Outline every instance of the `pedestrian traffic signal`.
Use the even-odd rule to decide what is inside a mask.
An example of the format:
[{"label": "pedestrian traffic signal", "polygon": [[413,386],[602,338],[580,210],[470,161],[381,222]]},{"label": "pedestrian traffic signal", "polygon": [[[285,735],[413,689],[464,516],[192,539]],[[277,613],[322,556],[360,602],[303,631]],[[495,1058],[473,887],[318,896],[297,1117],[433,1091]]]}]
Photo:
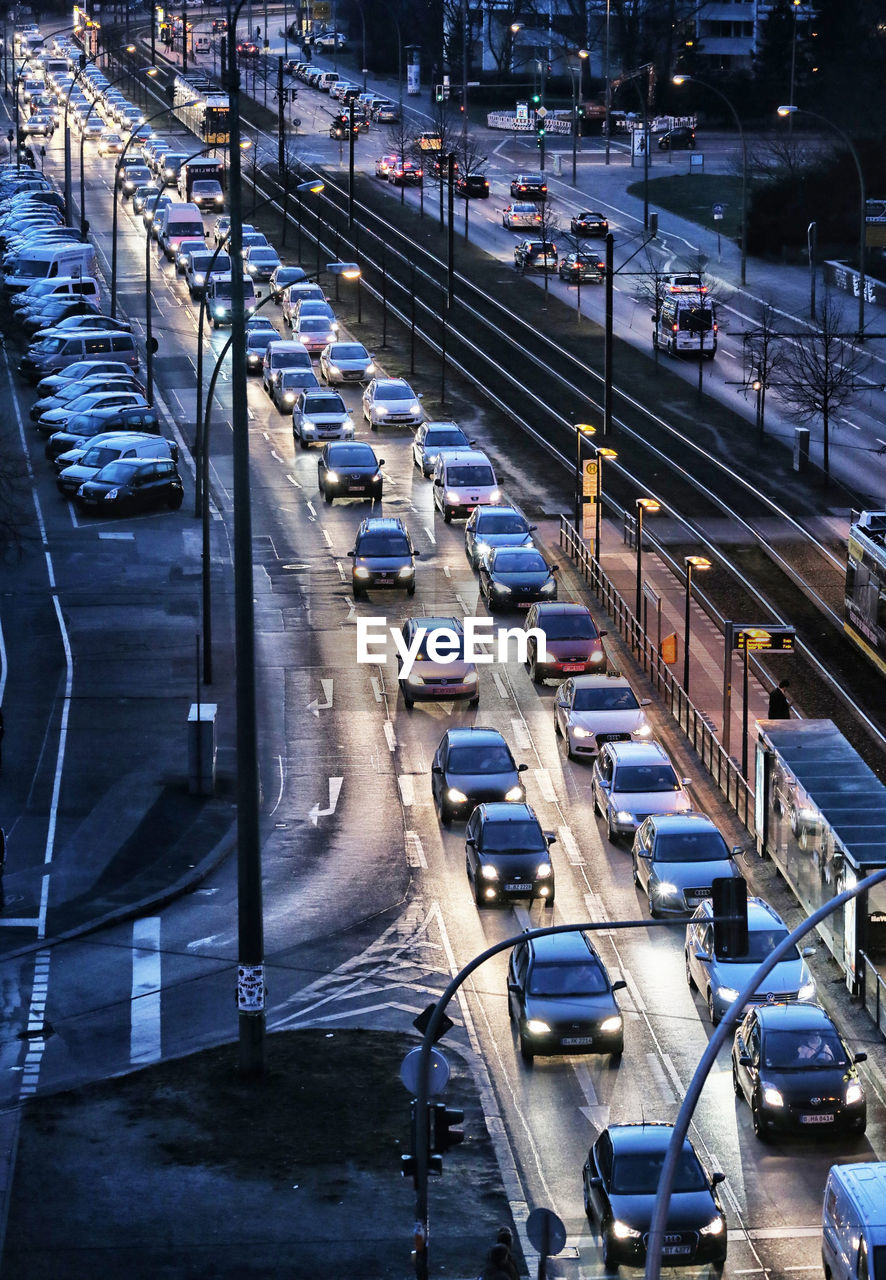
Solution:
[{"label": "pedestrian traffic signal", "polygon": [[539,105],[541,101],[540,94],[537,93],[532,96],[532,101],[535,106]]},{"label": "pedestrian traffic signal", "polygon": [[463,1123],[464,1117],[463,1110],[446,1107],[443,1103],[432,1104],[433,1116],[433,1143],[431,1150],[439,1156],[447,1152],[450,1148],[463,1142],[465,1136],[463,1130],[457,1127]]},{"label": "pedestrian traffic signal", "polygon": [[712,880],[713,934],[714,955],[719,959],[734,959],[746,956],[748,948],[747,885],[743,877],[717,877]]}]

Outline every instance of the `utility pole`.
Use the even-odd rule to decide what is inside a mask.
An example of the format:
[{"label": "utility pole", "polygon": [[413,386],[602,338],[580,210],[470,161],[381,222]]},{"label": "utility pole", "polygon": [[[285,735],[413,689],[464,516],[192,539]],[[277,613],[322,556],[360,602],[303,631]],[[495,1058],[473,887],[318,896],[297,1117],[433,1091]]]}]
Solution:
[{"label": "utility pole", "polygon": [[347,212],[349,234],[353,232],[354,222],[354,171],[355,149],[355,105],[353,97],[349,104],[348,120],[349,124],[349,166]]},{"label": "utility pole", "polygon": [[283,55],[278,57],[277,76],[278,128],[278,168],[279,180],[283,187],[283,210],[281,240],[281,245],[285,245],[287,224],[287,199],[289,176],[286,167],[285,142],[285,94],[283,73],[284,63]]},{"label": "utility pole", "polygon": [[182,0],[182,71],[183,75],[187,73],[188,67],[188,48],[187,50],[188,36],[187,0]]}]

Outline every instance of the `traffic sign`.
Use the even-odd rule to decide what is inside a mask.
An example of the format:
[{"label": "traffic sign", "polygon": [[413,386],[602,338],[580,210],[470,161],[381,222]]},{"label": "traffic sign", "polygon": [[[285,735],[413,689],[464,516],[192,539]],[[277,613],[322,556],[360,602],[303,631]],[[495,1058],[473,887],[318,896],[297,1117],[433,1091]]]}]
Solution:
[{"label": "traffic sign", "polygon": [[598,461],[595,459],[586,459],[583,464],[583,475],[582,492],[585,497],[590,497],[592,502],[596,501],[598,482]]},{"label": "traffic sign", "polygon": [[540,1207],[535,1209],[529,1214],[526,1224],[527,1236],[542,1258],[558,1255],[563,1250],[567,1237],[565,1225],[556,1213],[546,1208]]},{"label": "traffic sign", "polygon": [[724,206],[720,203],[713,203],[712,210],[714,220],[722,220],[724,213]]},{"label": "traffic sign", "polygon": [[748,652],[770,651],[793,652],[796,633],[794,627],[774,625],[767,627],[751,627],[737,628],[734,633],[733,647],[737,650],[744,651],[746,646]]},{"label": "traffic sign", "polygon": [[[430,1055],[427,1092],[429,1097],[435,1097],[442,1093],[449,1081],[450,1069],[447,1059],[441,1052],[432,1048]],[[417,1047],[408,1053],[401,1064],[400,1078],[407,1090],[415,1096],[418,1091],[418,1071],[421,1049]]]},{"label": "traffic sign", "polygon": [[[428,1025],[436,1007],[436,1003],[430,1003],[413,1021],[413,1026],[423,1035],[426,1033]],[[453,1021],[444,1013],[437,1031],[435,1040],[441,1039],[454,1025]]]},{"label": "traffic sign", "polygon": [[548,110],[543,106],[539,106],[536,110],[536,115],[538,119],[544,120],[548,114]]}]

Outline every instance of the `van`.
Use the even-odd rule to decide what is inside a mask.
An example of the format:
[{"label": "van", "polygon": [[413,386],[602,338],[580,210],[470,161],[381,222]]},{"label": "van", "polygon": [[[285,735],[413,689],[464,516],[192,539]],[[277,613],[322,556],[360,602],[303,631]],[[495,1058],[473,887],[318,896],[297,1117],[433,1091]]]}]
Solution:
[{"label": "van", "polygon": [[181,241],[186,238],[205,238],[202,217],[199,209],[194,203],[170,203],[163,208],[157,218],[157,239],[159,247],[169,261],[173,261]]},{"label": "van", "polygon": [[51,279],[38,280],[16,296],[11,306],[17,311],[28,310],[31,303],[51,297],[78,296],[97,303],[101,300],[98,281],[93,276],[58,276]]},{"label": "van", "polygon": [[712,300],[703,292],[679,292],[667,294],[651,317],[653,326],[652,349],[664,348],[671,357],[690,352],[699,352],[703,358],[712,359],[716,353],[718,329],[715,310]]},{"label": "van", "polygon": [[334,84],[341,78],[335,71],[323,71],[318,74],[315,86],[318,90],[322,91],[329,92]]},{"label": "van", "polygon": [[185,279],[192,300],[196,301],[204,294],[207,271],[214,275],[231,274],[231,260],[228,254],[207,249],[190,252],[185,270]]},{"label": "van", "polygon": [[[231,295],[232,277],[231,273],[217,274],[213,271],[206,293],[206,306],[214,329],[232,322],[232,306]],[[255,290],[252,278],[244,273],[244,304],[246,316],[250,315],[255,311],[256,305]]]},{"label": "van", "polygon": [[263,388],[270,394],[275,377],[283,370],[298,369],[310,370],[312,366],[310,353],[302,342],[296,340],[274,339],[267,345],[262,364]]},{"label": "van", "polygon": [[443,453],[438,458],[435,466],[433,484],[434,503],[441,510],[445,523],[450,523],[454,515],[468,517],[477,506],[494,504],[500,501],[501,495],[491,462],[485,454],[479,450],[467,449]]},{"label": "van", "polygon": [[207,33],[195,34],[193,38],[193,52],[198,55],[211,53],[211,38]]},{"label": "van", "polygon": [[12,271],[4,279],[5,286],[12,293],[17,293],[28,287],[34,280],[91,273],[95,256],[94,246],[87,243],[68,243],[58,245],[42,245],[27,249],[15,261]]},{"label": "van", "polygon": [[22,358],[18,369],[33,385],[45,376],[56,372],[75,362],[110,361],[123,363],[130,369],[139,370],[139,359],[134,337],[130,332],[80,331],[68,335],[51,334],[31,348]]},{"label": "van", "polygon": [[829,1172],[824,1195],[822,1229],[822,1261],[826,1280],[875,1280],[886,1272],[886,1163],[872,1161],[832,1166]]}]

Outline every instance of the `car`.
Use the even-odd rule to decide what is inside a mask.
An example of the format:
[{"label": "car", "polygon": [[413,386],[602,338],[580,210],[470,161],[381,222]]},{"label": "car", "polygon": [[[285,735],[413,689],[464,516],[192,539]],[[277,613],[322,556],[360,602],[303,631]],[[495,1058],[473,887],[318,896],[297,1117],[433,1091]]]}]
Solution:
[{"label": "car", "polygon": [[169,150],[164,153],[157,168],[157,176],[168,186],[175,186],[178,180],[181,167],[190,157],[187,152]]},{"label": "car", "polygon": [[[334,117],[330,124],[329,137],[335,140],[349,140],[351,135],[350,118],[350,113]],[[353,133],[355,141],[365,129],[364,122],[355,114]]]},{"label": "car", "polygon": [[[404,663],[398,653],[398,683],[406,708],[411,710],[416,701],[468,698],[470,707],[479,706],[479,682],[476,664],[465,659],[464,654],[463,623],[455,617],[423,617],[407,619],[402,628],[403,642],[408,652],[414,649],[415,657],[412,667],[404,675]],[[444,661],[438,649],[438,657],[433,656],[430,650],[435,632],[439,638],[437,644],[443,644],[443,632],[449,632],[446,656],[448,660]],[[451,635],[458,638],[458,651],[453,648]]]},{"label": "car", "polygon": [[420,150],[424,152],[441,152],[443,147],[443,140],[441,134],[437,129],[424,131],[419,134],[418,140]]},{"label": "car", "polygon": [[109,463],[123,457],[170,457],[177,461],[178,450],[176,445],[160,436],[134,432],[109,432],[100,434],[86,442],[81,447],[70,450],[54,459],[57,470],[56,485],[61,495],[66,498],[72,498],[82,484],[91,479]]},{"label": "car", "polygon": [[293,339],[300,341],[312,356],[317,355],[331,342],[336,340],[338,326],[336,321],[325,316],[306,315],[298,319],[292,319],[292,333]]},{"label": "car", "polygon": [[583,253],[570,253],[559,262],[558,272],[559,278],[568,283],[604,283],[606,276],[606,266],[604,261]]},{"label": "car", "polygon": [[288,266],[280,265],[273,272],[270,279],[270,289],[274,302],[278,304],[282,302],[286,289],[292,284],[306,280],[306,273],[303,268],[296,266]]},{"label": "car", "polygon": [[385,102],[374,108],[373,115],[374,120],[379,123],[399,123],[401,116],[400,109],[398,105],[392,102]]},{"label": "car", "polygon": [[539,599],[556,599],[557,593],[556,573],[559,566],[549,564],[539,550],[533,546],[503,546],[491,548],[479,562],[479,592],[490,610],[526,608]]},{"label": "car", "polygon": [[250,249],[255,248],[266,248],[270,247],[269,242],[264,234],[255,230],[252,226],[244,226],[242,233],[242,255],[245,260]]},{"label": "car", "polygon": [[122,153],[125,145],[125,141],[122,135],[112,130],[105,130],[102,134],[98,141],[97,150],[99,155],[103,156]]},{"label": "car", "polygon": [[531,269],[546,271],[555,271],[558,267],[558,260],[557,247],[553,242],[536,239],[527,239],[518,243],[514,249],[514,267],[524,272]]},{"label": "car", "polygon": [[171,458],[164,459],[121,458],[106,465],[90,480],[83,483],[74,495],[74,501],[79,511],[100,514],[133,513],[160,506],[175,510],[181,507],[183,499],[182,481],[175,463]]},{"label": "car", "polygon": [[161,188],[159,195],[151,197],[146,203],[143,209],[142,216],[143,222],[146,228],[150,228],[151,239],[157,241],[159,216],[163,208],[173,203],[173,196]]},{"label": "car", "polygon": [[185,274],[192,253],[206,252],[205,240],[201,237],[188,237],[180,240],[174,249],[173,256],[176,274]]},{"label": "car", "polygon": [[665,293],[704,293],[708,291],[699,274],[690,272],[683,273],[671,273],[661,276],[661,284]]},{"label": "car", "polygon": [[678,126],[667,131],[660,136],[657,143],[659,150],[694,149],[696,144],[695,130],[687,126]]},{"label": "car", "polygon": [[[759,897],[749,897],[747,901],[748,934],[746,947],[742,955],[723,957],[716,955],[713,943],[713,906],[710,897],[700,903],[687,925],[684,950],[686,978],[690,988],[698,990],[706,1004],[711,1022],[716,1025],[734,1002],[757,968],[787,936],[788,928],[772,907]],[[816,994],[816,985],[804,958],[814,953],[815,947],[793,948],[769,973],[749,1003],[766,1003],[796,1000],[805,1002],[814,1001]]]},{"label": "car", "polygon": [[206,212],[223,208],[225,200],[224,192],[220,183],[217,179],[199,179],[194,181],[192,185],[190,199],[202,212]]},{"label": "car", "polygon": [[392,169],[398,165],[399,161],[399,157],[395,154],[388,154],[376,158],[375,165],[375,176],[387,179]]},{"label": "car", "polygon": [[652,736],[652,729],[642,708],[651,704],[650,698],[638,699],[626,678],[615,671],[571,676],[558,688],[554,704],[554,732],[563,738],[569,759],[595,757],[604,742],[642,740]]},{"label": "car", "polygon": [[420,424],[415,434],[412,446],[413,460],[425,476],[431,475],[435,468],[437,460],[441,453],[446,451],[455,452],[471,448],[472,443],[454,421],[425,421]]},{"label": "car", "polygon": [[[443,179],[444,180],[448,179],[448,156],[444,156],[438,153],[434,155],[430,162],[430,175],[437,180]],[[453,158],[453,173],[457,174],[459,167],[457,159]]]},{"label": "car", "polygon": [[244,255],[246,269],[256,283],[269,283],[272,275],[277,268],[281,265],[279,256],[274,248],[270,246],[248,246]]},{"label": "car", "polygon": [[651,813],[685,813],[693,808],[687,789],[691,780],[679,778],[663,747],[656,741],[636,742],[611,742],[604,744],[595,761],[592,777],[593,805],[606,822],[608,838],[612,842],[625,835],[632,835]]},{"label": "car", "polygon": [[376,367],[371,356],[362,344],[353,342],[338,341],[328,344],[322,351],[320,357],[320,372],[328,384],[351,382],[362,382],[374,376]]},{"label": "car", "polygon": [[489,182],[485,175],[480,173],[459,173],[456,178],[455,187],[455,194],[465,199],[474,198],[489,198],[490,190]]},{"label": "car", "polygon": [[223,214],[216,218],[212,230],[212,236],[214,244],[218,247],[227,238],[230,228],[231,217],[227,214]]},{"label": "car", "polygon": [[53,323],[51,328],[47,325],[34,333],[32,341],[37,343],[50,335],[54,337],[68,336],[79,331],[100,332],[130,332],[132,327],[129,321],[94,312],[87,306],[61,320]]},{"label": "car", "polygon": [[308,390],[300,393],[293,405],[293,434],[302,449],[306,450],[312,444],[334,439],[353,440],[354,426],[349,412],[340,394],[324,388],[319,390]]},{"label": "car", "polygon": [[43,329],[56,326],[71,316],[103,315],[97,303],[74,295],[67,295],[56,299],[43,306],[29,310],[19,317],[19,323],[24,333],[30,336]]},{"label": "car", "polygon": [[291,327],[300,301],[310,299],[321,301],[327,301],[326,297],[321,287],[317,283],[307,280],[298,281],[289,286],[284,290],[282,302],[282,317],[285,324]]},{"label": "car", "polygon": [[734,858],[743,851],[739,845],[730,849],[713,820],[701,813],[688,812],[680,814],[660,814],[648,816],[637,830],[632,847],[632,873],[634,884],[646,895],[649,912],[653,919],[667,916],[688,917],[701,901],[712,896],[712,881],[719,878],[741,878],[741,871]]},{"label": "car", "polygon": [[101,116],[95,115],[87,117],[82,127],[82,132],[86,139],[96,140],[100,139],[107,129],[104,121]]},{"label": "car", "polygon": [[[20,131],[21,135],[33,136],[52,137],[56,127],[56,123],[51,113],[40,111],[33,114],[21,124]],[[99,147],[101,152],[101,143]]]},{"label": "car", "polygon": [[503,208],[502,213],[502,225],[507,229],[540,227],[543,221],[541,212],[536,204],[525,202],[518,202]]},{"label": "car", "polygon": [[516,1024],[521,1057],[530,1065],[536,1056],[559,1054],[610,1054],[616,1061],[624,1050],[624,1021],[614,992],[627,987],[623,978],[613,982],[587,934],[579,930],[566,933],[530,938],[511,948],[507,979],[509,1017]]},{"label": "car", "polygon": [[803,1134],[819,1142],[822,1137],[840,1134],[863,1134],[866,1127],[866,1098],[856,1065],[866,1060],[867,1053],[852,1054],[827,1012],[818,1003],[778,1003],[760,1004],[750,1008],[735,1032],[732,1050],[732,1076],[735,1095],[749,1104],[755,1136],[764,1143],[775,1133]]},{"label": "car", "polygon": [[352,573],[353,599],[364,599],[370,588],[405,589],[409,597],[415,594],[415,561],[421,554],[415,550],[405,523],[398,517],[372,517],[364,520],[358,529],[354,549],[347,554],[353,560]]},{"label": "car", "polygon": [[352,441],[332,441],[325,444],[318,460],[318,487],[327,505],[332,505],[336,497],[350,498],[355,497],[363,500],[380,501],[383,495],[383,474],[381,470],[385,460],[379,460],[369,443]]},{"label": "car", "polygon": [[402,161],[398,160],[391,168],[388,173],[388,183],[397,186],[404,186],[408,185],[417,186],[423,183],[423,168],[409,160]]},{"label": "car", "polygon": [[156,184],[150,182],[138,187],[133,191],[132,198],[132,210],[135,215],[143,214],[148,203],[156,199],[162,189]]},{"label": "car", "polygon": [[341,50],[345,48],[347,42],[346,38],[343,34],[336,32],[323,32],[313,38],[312,42],[315,47],[321,50]]},{"label": "car", "polygon": [[145,164],[135,164],[126,167],[119,175],[119,188],[124,200],[131,198],[137,189],[149,185],[151,181],[151,172]]},{"label": "car", "polygon": [[313,370],[296,369],[282,369],[275,374],[269,385],[269,393],[274,404],[280,413],[291,414],[296,400],[302,391],[321,387],[319,381]]},{"label": "car", "polygon": [[[604,1271],[612,1273],[622,1264],[637,1267],[645,1266],[648,1239],[662,1167],[674,1128],[671,1124],[645,1122],[636,1124],[610,1124],[595,1139],[583,1167],[583,1196],[586,1215],[601,1236]],[[665,1226],[662,1259],[663,1265],[709,1265],[715,1274],[721,1274],[727,1254],[727,1221],[716,1189],[727,1177],[723,1172],[707,1173],[688,1136],[678,1156]]]},{"label": "car", "polygon": [[292,325],[295,330],[298,326],[299,321],[308,317],[318,317],[329,321],[336,333],[339,329],[339,325],[336,319],[334,309],[326,299],[301,298],[298,302],[292,314]]},{"label": "car", "polygon": [[587,237],[605,237],[609,231],[609,221],[603,213],[595,211],[583,211],[572,217],[570,223],[570,229],[573,235]]},{"label": "car", "polygon": [[66,383],[50,394],[35,401],[28,412],[32,422],[38,422],[48,411],[61,408],[81,396],[96,392],[134,389],[143,392],[145,388],[131,375],[123,380],[116,374],[109,375],[100,373]]},{"label": "car", "polygon": [[58,389],[68,384],[87,378],[104,374],[128,378],[132,376],[132,370],[124,363],[112,360],[95,362],[84,360],[65,367],[59,372],[40,379],[35,390],[39,396],[55,395]]},{"label": "car", "polygon": [[125,405],[143,406],[146,402],[140,393],[123,389],[118,391],[87,392],[68,402],[64,406],[45,411],[36,424],[39,434],[46,436],[65,430],[69,419],[79,414],[91,412],[95,410]]},{"label": "car", "polygon": [[543,173],[534,172],[517,174],[510,182],[510,194],[512,198],[521,201],[543,201],[547,199],[548,189]]},{"label": "car", "polygon": [[405,379],[395,378],[373,378],[363,392],[362,401],[363,418],[369,423],[371,430],[375,430],[381,425],[402,425],[416,426],[422,421],[421,396],[417,396]]},{"label": "car", "polygon": [[502,801],[522,804],[525,800],[525,790],[520,780],[520,774],[529,768],[525,763],[517,764],[506,741],[498,730],[482,727],[467,728],[460,727],[447,730],[439,743],[431,768],[431,787],[442,825],[447,826],[455,819],[467,819],[478,804],[490,801]]},{"label": "car", "polygon": [[506,903],[519,898],[542,899],[547,908],[552,909],[555,901],[555,879],[548,847],[557,840],[554,833],[544,831],[533,809],[526,803],[481,803],[474,810],[467,824],[465,836],[466,870],[477,908]]},{"label": "car", "polygon": [[260,326],[256,328],[247,328],[246,339],[246,368],[247,374],[254,374],[261,373],[266,349],[271,341],[279,340],[280,334],[272,327]]},{"label": "car", "polygon": [[485,505],[476,507],[468,518],[465,529],[465,546],[466,556],[472,568],[477,568],[482,558],[494,548],[499,546],[516,547],[533,545],[531,536],[536,530],[515,507],[502,505]]}]

